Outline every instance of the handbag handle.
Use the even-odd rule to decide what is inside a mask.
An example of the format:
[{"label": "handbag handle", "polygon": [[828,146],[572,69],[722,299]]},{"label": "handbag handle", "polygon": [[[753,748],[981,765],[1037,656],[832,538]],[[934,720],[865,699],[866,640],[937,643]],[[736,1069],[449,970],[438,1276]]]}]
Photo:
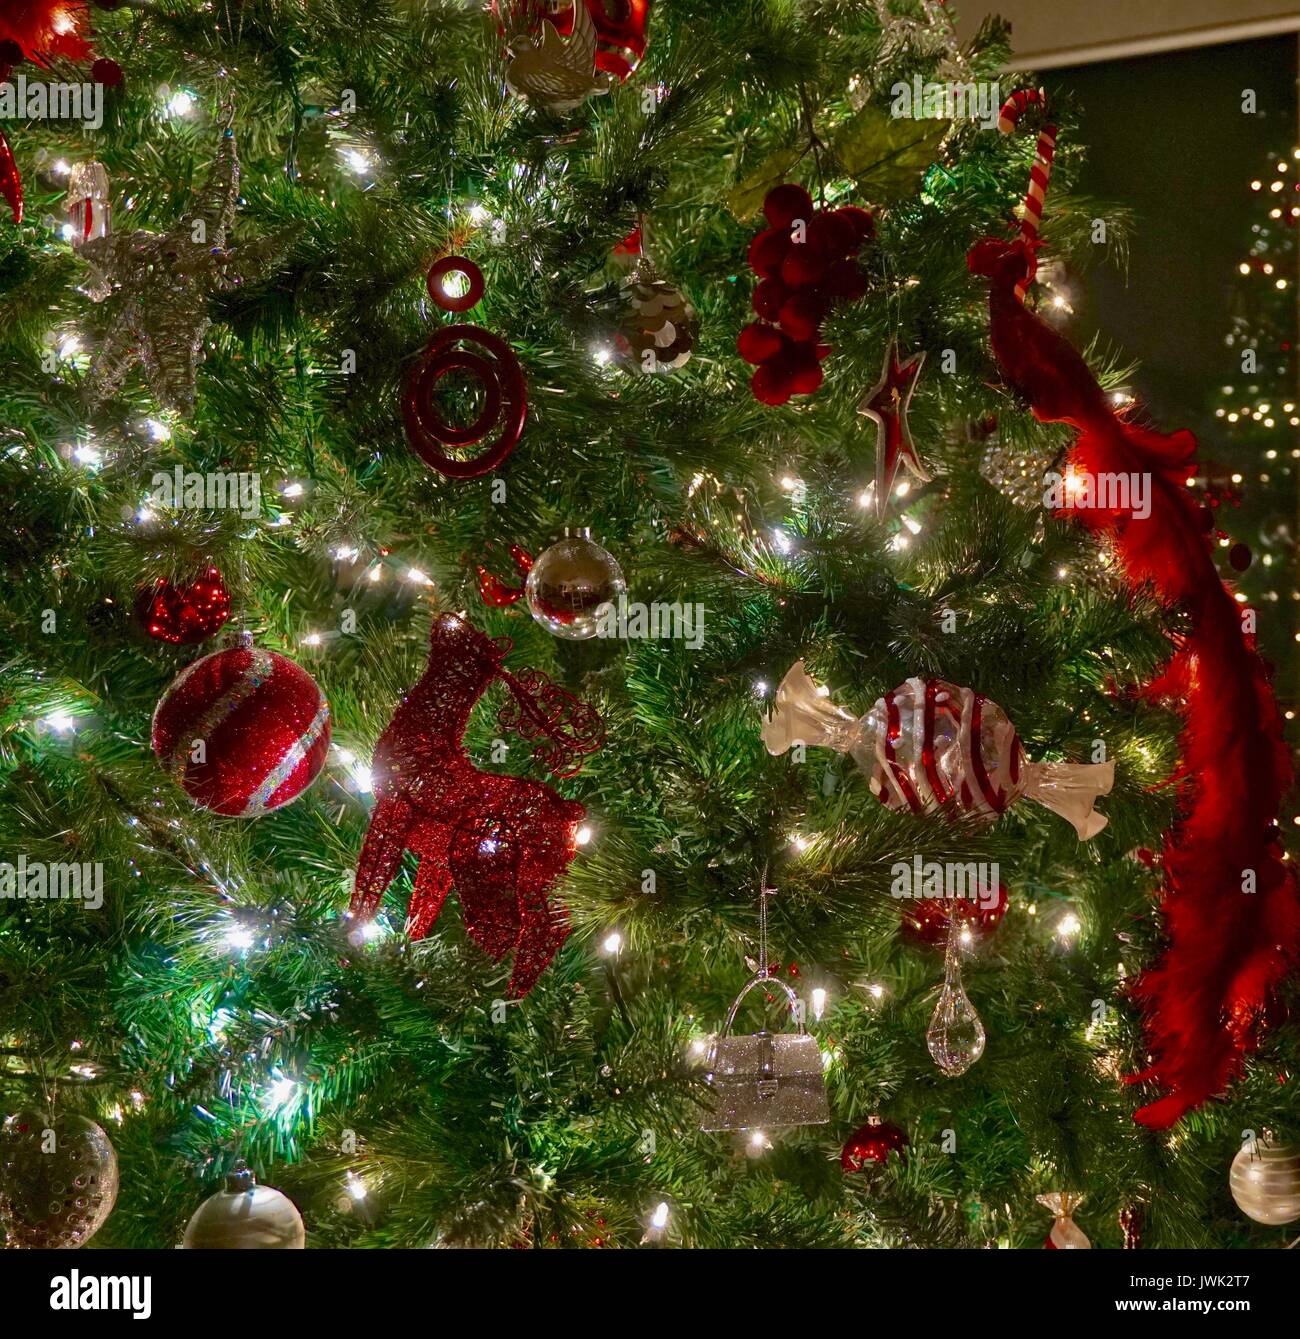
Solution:
[{"label": "handbag handle", "polygon": [[732,1004],[722,1028],[714,1043],[728,1037],[739,1009],[747,994],[756,986],[761,984],[776,986],[785,993],[790,1003],[792,1016],[794,1017],[798,1034],[804,1035],[806,1031],[798,1005],[798,996],[788,984],[776,978],[760,973],[752,978],[742,989]]}]

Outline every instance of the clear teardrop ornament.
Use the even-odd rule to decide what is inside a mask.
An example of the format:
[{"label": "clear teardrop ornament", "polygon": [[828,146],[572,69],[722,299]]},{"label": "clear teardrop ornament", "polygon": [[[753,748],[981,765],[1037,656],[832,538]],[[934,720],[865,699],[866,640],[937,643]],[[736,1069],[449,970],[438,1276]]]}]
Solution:
[{"label": "clear teardrop ornament", "polygon": [[951,913],[945,961],[945,979],[926,1036],[928,1050],[936,1064],[946,1076],[955,1077],[962,1075],[979,1060],[985,1050],[986,1034],[980,1018],[964,989],[961,976],[960,953],[960,917]]}]

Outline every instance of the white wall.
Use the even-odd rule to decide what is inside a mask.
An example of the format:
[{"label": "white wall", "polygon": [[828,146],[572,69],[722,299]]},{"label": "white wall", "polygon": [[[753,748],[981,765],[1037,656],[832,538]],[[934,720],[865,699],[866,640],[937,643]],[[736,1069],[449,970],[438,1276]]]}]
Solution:
[{"label": "white wall", "polygon": [[1300,4],[1295,0],[951,0],[959,16],[958,29],[964,39],[973,34],[986,11],[999,13],[1010,22],[1018,67],[1045,68],[1259,36],[1300,29]]}]

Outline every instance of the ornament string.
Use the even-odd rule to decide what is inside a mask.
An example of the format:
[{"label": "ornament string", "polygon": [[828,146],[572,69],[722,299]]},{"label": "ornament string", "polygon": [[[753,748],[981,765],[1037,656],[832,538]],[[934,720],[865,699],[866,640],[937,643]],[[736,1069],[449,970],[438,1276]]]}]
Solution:
[{"label": "ornament string", "polygon": [[[1028,258],[1025,278],[1015,287],[1016,298],[1023,302],[1028,284],[1033,281],[1037,267],[1035,253],[1039,244],[1039,233],[1046,191],[1049,184],[1056,145],[1057,127],[1048,121],[1040,129],[1034,162],[1020,220],[1020,230]],[[1023,88],[1013,92],[1000,109],[997,129],[1006,136],[1014,133],[1024,112],[1031,106],[1038,106],[1046,115],[1047,107],[1046,95],[1042,89]]]}]

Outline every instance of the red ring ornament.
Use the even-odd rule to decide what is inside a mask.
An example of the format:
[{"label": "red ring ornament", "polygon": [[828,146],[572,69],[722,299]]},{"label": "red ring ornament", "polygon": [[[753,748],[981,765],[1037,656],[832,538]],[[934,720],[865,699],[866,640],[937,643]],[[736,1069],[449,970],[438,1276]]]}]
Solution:
[{"label": "red ring ornament", "polygon": [[[427,286],[431,299],[443,310],[460,313],[470,310],[481,300],[484,290],[484,281],[482,273],[478,266],[466,258],[458,255],[449,255],[437,261],[428,271]],[[447,274],[463,274],[468,281],[468,289],[463,295],[455,296],[448,293],[441,282]]]},{"label": "red ring ornament", "polygon": [[[425,463],[448,478],[469,478],[484,475],[497,468],[511,454],[521,437],[527,409],[526,384],[516,355],[502,339],[474,325],[456,324],[436,331],[407,379],[403,395],[402,412],[409,444]],[[448,423],[440,416],[434,397],[438,381],[450,371],[465,371],[479,379],[485,402],[475,421],[461,428]],[[442,448],[468,446],[480,440],[499,424],[499,435],[482,453],[466,461],[450,457]],[[484,353],[453,347],[460,342],[478,346]]]}]

